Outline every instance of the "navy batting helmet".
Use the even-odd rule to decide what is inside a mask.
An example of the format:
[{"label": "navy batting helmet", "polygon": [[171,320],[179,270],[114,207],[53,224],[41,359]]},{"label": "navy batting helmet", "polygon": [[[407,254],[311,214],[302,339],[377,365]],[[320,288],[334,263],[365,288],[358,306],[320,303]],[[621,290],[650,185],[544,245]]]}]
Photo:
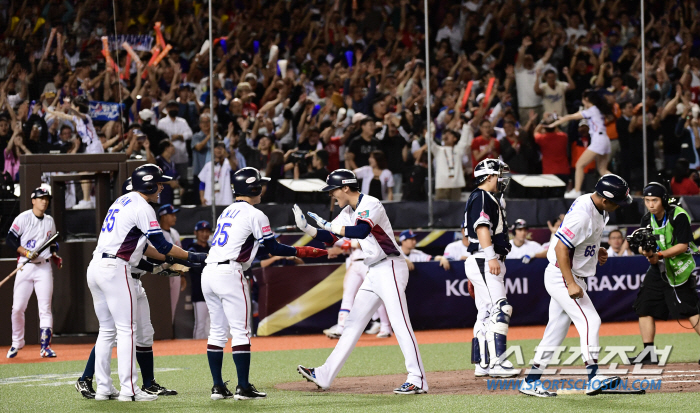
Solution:
[{"label": "navy batting helmet", "polygon": [[357,178],[354,172],[346,169],[339,169],[334,171],[329,174],[326,180],[326,186],[321,189],[322,191],[326,192],[346,186],[359,191],[359,186]]},{"label": "navy batting helmet", "polygon": [[474,169],[474,176],[476,180],[476,184],[479,185],[485,181],[490,175],[498,175],[498,192],[504,192],[510,181],[510,177],[505,175],[510,173],[510,168],[506,163],[497,159],[493,159],[487,158],[478,163]]},{"label": "navy batting helmet", "polygon": [[624,179],[614,174],[606,174],[599,179],[595,186],[595,192],[601,197],[622,206],[628,205],[632,202],[632,198],[629,194],[630,191],[629,186]]},{"label": "navy batting helmet", "polygon": [[155,194],[158,190],[158,183],[161,183],[171,181],[173,178],[164,174],[161,168],[154,164],[145,164],[135,169],[132,175],[132,190],[145,194]]},{"label": "navy batting helmet", "polygon": [[133,178],[129,177],[124,182],[122,186],[122,195],[126,194],[132,191],[133,189],[132,183],[132,179]]},{"label": "navy batting helmet", "polygon": [[260,195],[262,191],[262,186],[263,182],[270,181],[270,178],[265,177],[261,177],[259,171],[252,167],[245,167],[235,172],[231,186],[234,196],[247,196],[252,197]]}]

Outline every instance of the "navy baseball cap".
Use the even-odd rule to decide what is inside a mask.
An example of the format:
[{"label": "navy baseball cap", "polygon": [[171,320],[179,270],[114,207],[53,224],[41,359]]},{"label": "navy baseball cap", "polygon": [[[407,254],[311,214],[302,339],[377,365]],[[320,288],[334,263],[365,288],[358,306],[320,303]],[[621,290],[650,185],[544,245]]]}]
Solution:
[{"label": "navy baseball cap", "polygon": [[31,195],[31,199],[39,198],[43,197],[47,197],[51,198],[51,195],[47,189],[42,187],[38,187],[33,191]]},{"label": "navy baseball cap", "polygon": [[158,211],[158,216],[160,217],[169,214],[173,214],[179,212],[179,209],[174,208],[174,206],[170,204],[166,204],[162,206],[161,206]]},{"label": "navy baseball cap", "polygon": [[205,220],[200,220],[202,221],[197,222],[194,229],[195,232],[201,230],[208,229],[211,231],[212,231],[212,227],[210,223],[209,222]]},{"label": "navy baseball cap", "polygon": [[412,231],[412,230],[408,229],[410,230],[405,230],[401,232],[399,237],[399,241],[402,242],[408,239],[415,238],[416,236]]}]

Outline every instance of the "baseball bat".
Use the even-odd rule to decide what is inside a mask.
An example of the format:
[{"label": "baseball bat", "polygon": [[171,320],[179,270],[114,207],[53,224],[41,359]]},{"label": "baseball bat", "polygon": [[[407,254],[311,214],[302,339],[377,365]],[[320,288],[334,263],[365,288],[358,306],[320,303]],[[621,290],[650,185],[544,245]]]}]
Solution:
[{"label": "baseball bat", "polygon": [[[58,232],[51,237],[36,251],[37,255],[44,251],[47,248],[56,240],[59,235]],[[29,259],[21,265],[21,266],[17,268],[0,282],[0,287],[6,283],[10,279],[28,263],[29,263]]]}]

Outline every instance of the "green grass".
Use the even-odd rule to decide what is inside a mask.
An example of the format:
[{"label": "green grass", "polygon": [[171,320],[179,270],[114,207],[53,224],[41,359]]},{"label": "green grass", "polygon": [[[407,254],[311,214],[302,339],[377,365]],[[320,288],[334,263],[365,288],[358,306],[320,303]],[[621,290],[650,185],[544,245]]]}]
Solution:
[{"label": "green grass", "polygon": [[[281,391],[274,388],[274,384],[301,380],[295,369],[297,363],[313,366],[322,364],[332,349],[318,349],[252,353],[251,380],[261,390],[268,392],[268,399],[248,402],[237,402],[230,400],[214,402],[209,399],[211,381],[206,355],[156,357],[156,368],[179,369],[155,373],[159,382],[180,392],[178,396],[161,398],[155,403],[140,403],[98,402],[82,399],[73,388],[72,384],[84,367],[84,361],[6,365],[0,366],[0,412],[140,411],[169,412],[202,412],[232,410],[241,411],[322,412],[372,411],[396,411],[407,412],[430,411],[504,411],[587,411],[678,411],[697,404],[698,393],[678,393],[672,394],[652,393],[642,396],[605,395],[593,398],[577,395],[546,399],[496,394],[483,396],[445,395],[398,396],[392,395],[359,395]],[[359,376],[404,373],[403,358],[397,346],[356,348],[341,372],[340,376]],[[462,370],[474,368],[469,362],[469,345],[465,343],[431,344],[420,346],[423,359],[428,371]],[[700,339],[694,334],[658,335],[656,342],[660,347],[670,344],[675,346],[669,362],[697,362],[700,351]],[[638,345],[640,340],[635,336],[602,337],[600,345]],[[69,376],[46,378],[33,382],[5,384],[6,379],[15,377],[48,374]],[[527,363],[539,340],[522,340],[509,343],[522,345]],[[235,368],[228,354],[224,361],[224,378],[235,382]],[[578,339],[567,339],[565,345],[578,346]],[[116,359],[111,367],[116,373]]]}]

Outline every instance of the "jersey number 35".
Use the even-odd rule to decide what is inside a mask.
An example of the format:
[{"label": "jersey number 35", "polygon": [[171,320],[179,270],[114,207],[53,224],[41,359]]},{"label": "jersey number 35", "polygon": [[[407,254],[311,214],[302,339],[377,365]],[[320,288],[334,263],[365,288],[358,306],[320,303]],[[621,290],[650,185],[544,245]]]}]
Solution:
[{"label": "jersey number 35", "polygon": [[106,231],[110,232],[114,229],[115,221],[115,217],[116,215],[119,211],[119,209],[110,209],[107,214],[105,218],[105,220],[101,229],[102,232]]}]

